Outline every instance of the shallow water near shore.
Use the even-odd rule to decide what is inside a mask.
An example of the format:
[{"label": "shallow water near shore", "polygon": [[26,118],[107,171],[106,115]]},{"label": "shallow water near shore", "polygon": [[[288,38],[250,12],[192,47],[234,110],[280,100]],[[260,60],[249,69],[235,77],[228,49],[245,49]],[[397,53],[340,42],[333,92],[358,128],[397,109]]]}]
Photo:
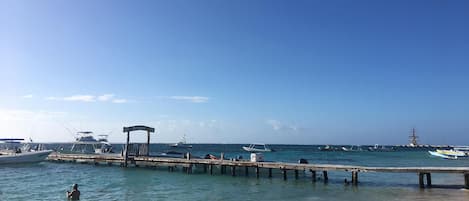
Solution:
[{"label": "shallow water near shore", "polygon": [[[220,175],[219,169],[214,169],[215,175],[210,175],[203,172],[201,167],[195,169],[193,174],[185,174],[180,169],[173,172],[168,172],[167,168],[123,168],[82,164],[42,162],[38,164],[0,166],[0,173],[3,177],[0,181],[0,200],[65,200],[65,191],[70,190],[72,183],[78,183],[82,195],[80,200],[469,200],[469,190],[462,190],[463,180],[463,175],[457,174],[432,174],[432,182],[436,187],[428,189],[418,189],[418,178],[416,174],[385,173],[359,173],[359,186],[345,185],[343,179],[350,179],[350,172],[329,172],[329,182],[325,185],[319,173],[319,180],[315,183],[311,183],[311,174],[300,172],[298,181],[294,178],[293,171],[289,173],[287,181],[283,180],[280,172],[274,171],[273,178],[267,178],[267,171],[262,171],[260,180],[256,178],[252,169],[249,176],[244,176],[244,170],[237,170],[237,176],[233,178],[230,174]],[[437,158],[429,157],[426,152],[320,152],[308,146],[285,146],[275,147],[279,151],[265,154],[267,160],[294,162],[301,158],[306,158],[312,163],[351,164],[373,166],[469,166],[469,160],[444,160]],[[194,147],[194,153],[215,153],[224,152],[228,157],[239,155],[247,157],[247,153],[241,151],[237,145],[215,145],[198,147]],[[155,146],[155,150],[162,149]]]}]

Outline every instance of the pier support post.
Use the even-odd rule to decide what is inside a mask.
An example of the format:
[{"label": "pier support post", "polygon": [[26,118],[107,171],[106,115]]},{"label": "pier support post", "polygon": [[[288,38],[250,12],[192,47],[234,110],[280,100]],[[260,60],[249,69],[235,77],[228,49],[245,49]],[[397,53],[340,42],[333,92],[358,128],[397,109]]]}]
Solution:
[{"label": "pier support post", "polygon": [[423,176],[424,178],[424,173],[419,173],[419,186],[420,188],[424,188],[424,179]]},{"label": "pier support post", "polygon": [[249,176],[249,170],[248,166],[245,166],[245,176]]},{"label": "pier support post", "polygon": [[431,174],[429,173],[424,174],[426,175],[427,185],[427,187],[431,187],[432,185],[431,178]]},{"label": "pier support post", "polygon": [[352,171],[352,183],[353,185],[357,185],[358,183],[358,171]]},{"label": "pier support post", "polygon": [[207,165],[204,164],[203,167],[203,172],[206,173],[207,173]]},{"label": "pier support post", "polygon": [[231,166],[231,174],[233,177],[236,176],[236,166]]},{"label": "pier support post", "polygon": [[213,175],[213,165],[211,164],[210,163],[209,168],[210,175]]},{"label": "pier support post", "polygon": [[124,163],[124,167],[127,167],[128,161],[128,156],[129,152],[128,147],[129,149],[129,143],[130,131],[128,131],[127,134],[127,138],[125,148],[125,156]]},{"label": "pier support post", "polygon": [[225,167],[226,166],[222,165],[220,167],[220,173],[223,175],[225,172],[224,173]]},{"label": "pier support post", "polygon": [[328,172],[327,171],[323,171],[324,183],[327,183],[328,181]]},{"label": "pier support post", "polygon": [[297,175],[299,175],[298,170],[293,171],[295,172],[295,179],[298,179],[299,176]]},{"label": "pier support post", "polygon": [[271,178],[272,178],[272,168],[269,168],[268,171],[268,177]]},{"label": "pier support post", "polygon": [[317,176],[316,175],[316,171],[310,170],[312,174],[312,182],[316,182]]},{"label": "pier support post", "polygon": [[469,173],[465,173],[464,176],[465,184],[465,188],[468,189],[469,189]]},{"label": "pier support post", "polygon": [[283,171],[283,179],[286,180],[287,180],[287,170],[285,169],[283,169],[282,173]]},{"label": "pier support post", "polygon": [[192,174],[193,164],[190,164],[188,168],[187,166],[187,174]]},{"label": "pier support post", "polygon": [[256,178],[259,178],[260,173],[259,168],[257,165],[255,171],[256,169],[255,173],[256,171]]}]

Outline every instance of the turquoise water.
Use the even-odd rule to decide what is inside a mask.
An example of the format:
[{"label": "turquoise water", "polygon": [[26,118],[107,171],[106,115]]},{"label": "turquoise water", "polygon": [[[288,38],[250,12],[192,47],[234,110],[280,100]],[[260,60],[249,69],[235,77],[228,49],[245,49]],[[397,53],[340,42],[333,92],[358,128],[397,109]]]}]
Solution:
[{"label": "turquoise water", "polygon": [[[469,191],[461,189],[463,182],[463,176],[458,174],[432,174],[432,181],[437,187],[423,190],[418,188],[418,177],[414,174],[407,174],[359,173],[359,186],[344,185],[343,180],[346,178],[350,180],[350,173],[344,172],[329,172],[329,181],[326,185],[321,181],[312,184],[309,173],[301,173],[298,180],[294,179],[294,175],[290,172],[287,182],[283,180],[280,172],[274,172],[273,178],[269,179],[266,171],[261,172],[261,178],[257,180],[252,171],[249,177],[245,177],[244,172],[239,171],[236,177],[229,175],[220,175],[218,170],[214,170],[215,175],[204,174],[200,168],[196,168],[193,174],[188,175],[179,170],[174,172],[168,172],[166,168],[125,168],[80,164],[43,162],[38,164],[0,166],[0,200],[65,200],[65,191],[70,189],[71,184],[78,183],[82,196],[82,200],[469,200]],[[300,158],[305,158],[314,163],[352,164],[374,166],[469,166],[469,160],[445,160],[431,157],[425,152],[318,152],[316,147],[304,146],[276,146],[277,152],[265,154],[267,160],[296,162]],[[241,151],[238,145],[194,145],[194,152],[202,154],[210,153],[215,154],[223,152],[230,158],[241,154],[247,158],[248,154]],[[157,151],[165,149],[162,145],[155,145],[151,149]]]}]

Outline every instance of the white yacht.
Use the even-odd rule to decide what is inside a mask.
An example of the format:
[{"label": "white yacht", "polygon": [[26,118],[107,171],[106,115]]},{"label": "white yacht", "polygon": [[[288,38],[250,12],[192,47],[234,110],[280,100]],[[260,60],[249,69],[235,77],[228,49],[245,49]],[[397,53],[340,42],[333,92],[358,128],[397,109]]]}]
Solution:
[{"label": "white yacht", "polygon": [[186,135],[184,135],[178,143],[171,144],[170,146],[174,148],[192,148],[192,145],[187,144],[186,141]]},{"label": "white yacht", "polygon": [[31,149],[30,144],[24,144],[20,143],[25,139],[15,138],[4,138],[0,140],[0,164],[9,164],[28,163],[42,162],[53,150],[43,150],[39,148],[42,146],[38,146],[39,149]]},{"label": "white yacht", "polygon": [[112,153],[112,145],[108,142],[107,137],[109,136],[105,135],[97,135],[100,137],[96,140],[93,136],[93,132],[89,131],[82,131],[77,133],[77,136],[74,142],[70,151],[75,153],[96,154],[103,154]]},{"label": "white yacht", "polygon": [[253,143],[248,146],[244,146],[242,147],[245,151],[252,152],[270,152],[275,151],[272,149],[267,145],[263,143]]}]

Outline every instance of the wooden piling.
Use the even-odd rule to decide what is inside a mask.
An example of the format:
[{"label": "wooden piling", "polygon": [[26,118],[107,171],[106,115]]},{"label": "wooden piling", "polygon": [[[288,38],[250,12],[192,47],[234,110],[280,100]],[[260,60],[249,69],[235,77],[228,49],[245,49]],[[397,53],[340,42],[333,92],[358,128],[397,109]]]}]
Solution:
[{"label": "wooden piling", "polygon": [[325,184],[326,183],[328,182],[328,172],[327,171],[323,171],[323,176]]},{"label": "wooden piling", "polygon": [[222,176],[224,173],[224,167],[226,166],[222,165],[220,167],[220,172]]},{"label": "wooden piling", "polygon": [[429,173],[424,174],[426,175],[427,185],[427,187],[432,187],[431,174]]},{"label": "wooden piling", "polygon": [[469,173],[465,173],[464,175],[465,185],[464,185],[466,189],[469,189]]},{"label": "wooden piling", "polygon": [[249,170],[248,166],[245,166],[245,176],[249,176]]},{"label": "wooden piling", "polygon": [[213,165],[211,164],[210,163],[209,168],[210,175],[213,175]]},{"label": "wooden piling", "polygon": [[317,176],[316,175],[316,171],[310,170],[312,174],[312,182],[316,182]]},{"label": "wooden piling", "polygon": [[268,171],[268,177],[271,178],[272,178],[272,168],[269,168]]},{"label": "wooden piling", "polygon": [[124,163],[124,167],[127,167],[128,161],[129,147],[129,143],[130,131],[128,131],[127,134],[127,138],[125,148],[125,156]]},{"label": "wooden piling", "polygon": [[260,174],[259,168],[257,165],[255,169],[256,174],[256,178],[259,178]]},{"label": "wooden piling", "polygon": [[190,164],[187,168],[187,174],[192,174],[193,164]]},{"label": "wooden piling", "polygon": [[419,186],[420,188],[424,188],[424,180],[423,176],[424,178],[424,173],[418,173],[419,177]]},{"label": "wooden piling", "polygon": [[295,179],[298,179],[299,175],[298,170],[293,171],[295,172]]},{"label": "wooden piling", "polygon": [[352,171],[352,183],[353,185],[357,185],[358,183],[358,171]]},{"label": "wooden piling", "polygon": [[231,166],[231,174],[232,176],[236,176],[236,166]]},{"label": "wooden piling", "polygon": [[285,169],[282,170],[283,174],[283,179],[286,180],[287,180],[287,170]]}]

